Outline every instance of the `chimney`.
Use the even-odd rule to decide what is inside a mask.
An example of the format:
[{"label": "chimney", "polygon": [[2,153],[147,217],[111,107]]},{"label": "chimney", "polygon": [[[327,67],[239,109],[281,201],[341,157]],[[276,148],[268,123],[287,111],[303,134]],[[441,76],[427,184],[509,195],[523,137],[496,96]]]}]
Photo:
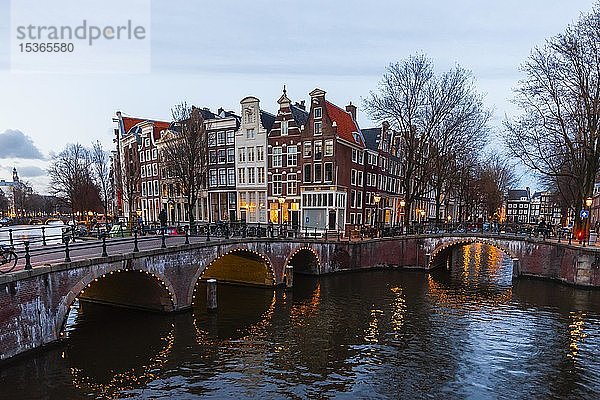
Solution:
[{"label": "chimney", "polygon": [[356,121],[357,113],[357,107],[352,104],[352,102],[350,102],[346,107],[346,111],[350,113],[355,121]]}]

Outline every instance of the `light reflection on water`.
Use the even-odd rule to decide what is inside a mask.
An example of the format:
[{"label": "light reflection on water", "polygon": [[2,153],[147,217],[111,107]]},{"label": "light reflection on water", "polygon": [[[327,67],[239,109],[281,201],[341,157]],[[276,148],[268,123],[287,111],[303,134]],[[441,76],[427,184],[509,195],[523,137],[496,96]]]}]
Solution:
[{"label": "light reflection on water", "polygon": [[429,275],[406,271],[378,271],[314,278],[296,277],[294,290],[273,292],[252,288],[219,286],[219,312],[208,313],[200,302],[192,313],[163,316],[90,305],[72,316],[67,343],[19,360],[0,370],[0,398],[79,398],[85,396],[100,398],[130,397],[159,398],[435,398],[599,398],[600,389],[600,291],[584,291],[546,281],[511,280],[511,260],[498,251],[481,244],[464,247],[450,271],[440,270]]}]

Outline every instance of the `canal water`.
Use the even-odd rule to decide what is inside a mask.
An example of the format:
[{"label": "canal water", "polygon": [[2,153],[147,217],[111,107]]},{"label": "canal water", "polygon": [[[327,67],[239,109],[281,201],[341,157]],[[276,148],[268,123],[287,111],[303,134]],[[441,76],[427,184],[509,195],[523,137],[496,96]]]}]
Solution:
[{"label": "canal water", "polygon": [[0,367],[0,399],[76,399],[80,398],[225,399],[257,398],[416,399],[481,399],[587,399],[600,398],[600,291],[584,291],[546,281],[522,280],[512,282],[510,262],[499,251],[482,245],[465,246],[450,271],[440,270],[432,274],[395,270],[362,272],[317,278],[297,277],[292,292],[220,286],[218,313],[207,313],[201,301],[191,313],[163,316],[81,303],[69,318],[67,341]]}]

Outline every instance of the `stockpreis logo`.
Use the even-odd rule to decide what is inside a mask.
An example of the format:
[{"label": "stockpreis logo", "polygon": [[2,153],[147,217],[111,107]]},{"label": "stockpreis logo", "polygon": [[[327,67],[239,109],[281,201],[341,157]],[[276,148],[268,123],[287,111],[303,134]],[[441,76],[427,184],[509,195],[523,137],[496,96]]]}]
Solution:
[{"label": "stockpreis logo", "polygon": [[41,0],[14,0],[11,4],[11,70],[16,71],[31,72],[86,73],[90,72],[113,73],[149,72],[151,60],[150,37],[150,0],[131,0],[125,1],[109,0],[97,1],[67,0],[57,0],[49,2]]}]

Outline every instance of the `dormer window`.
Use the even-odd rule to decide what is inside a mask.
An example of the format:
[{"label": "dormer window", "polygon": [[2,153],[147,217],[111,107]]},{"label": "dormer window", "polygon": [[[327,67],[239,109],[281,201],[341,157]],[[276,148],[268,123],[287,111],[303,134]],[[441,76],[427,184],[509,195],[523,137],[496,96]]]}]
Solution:
[{"label": "dormer window", "polygon": [[314,118],[317,119],[321,119],[322,117],[322,108],[320,107],[316,107],[314,110]]}]

